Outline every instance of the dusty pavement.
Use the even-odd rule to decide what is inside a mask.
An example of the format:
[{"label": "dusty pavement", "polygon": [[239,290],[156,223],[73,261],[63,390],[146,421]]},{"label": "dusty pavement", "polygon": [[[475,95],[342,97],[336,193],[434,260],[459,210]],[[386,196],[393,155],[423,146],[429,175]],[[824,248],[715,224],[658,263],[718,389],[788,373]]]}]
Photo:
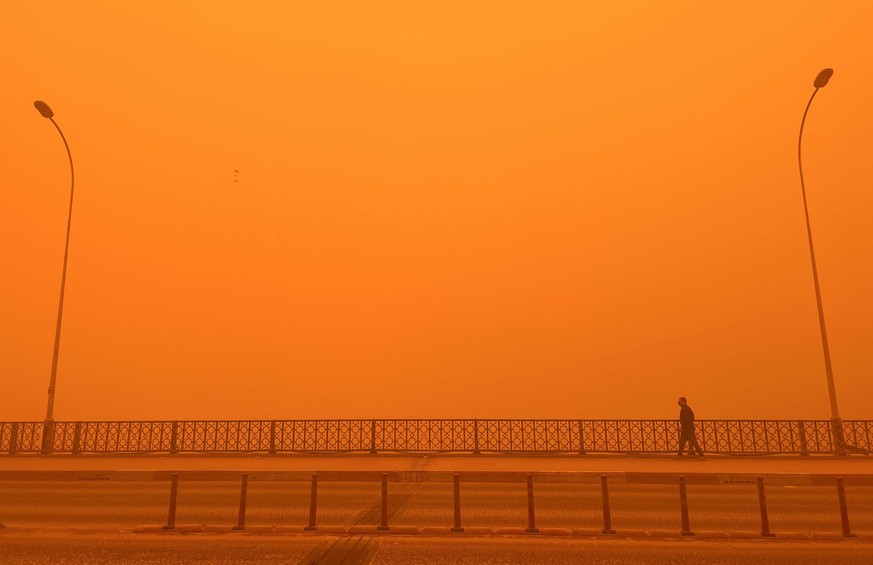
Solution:
[{"label": "dusty pavement", "polygon": [[[83,564],[178,565],[196,563],[250,565],[281,563],[348,563],[382,565],[417,564],[440,565],[494,564],[507,565],[571,564],[606,565],[650,565],[654,563],[677,565],[833,565],[870,565],[873,561],[873,544],[856,540],[817,542],[778,541],[710,541],[677,539],[660,541],[559,539],[540,537],[400,537],[350,536],[346,538],[319,536],[271,536],[240,534],[217,536],[140,536],[107,532],[90,534],[63,532],[33,532],[29,533],[0,533],[0,561],[6,565],[79,565]],[[339,555],[321,552],[321,546],[346,542],[359,546],[366,543],[373,551]]]}]

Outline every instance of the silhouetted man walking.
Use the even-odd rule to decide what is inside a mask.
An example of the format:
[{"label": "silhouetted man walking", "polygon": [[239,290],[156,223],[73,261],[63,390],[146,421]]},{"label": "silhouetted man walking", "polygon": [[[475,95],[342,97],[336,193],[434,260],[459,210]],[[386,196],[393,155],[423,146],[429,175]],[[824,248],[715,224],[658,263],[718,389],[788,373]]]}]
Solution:
[{"label": "silhouetted man walking", "polygon": [[678,456],[682,457],[686,443],[689,443],[689,452],[696,451],[699,457],[705,457],[696,439],[694,419],[695,419],[693,411],[687,404],[687,399],[684,397],[680,397],[678,403],[681,408],[679,417],[680,423],[680,436]]}]

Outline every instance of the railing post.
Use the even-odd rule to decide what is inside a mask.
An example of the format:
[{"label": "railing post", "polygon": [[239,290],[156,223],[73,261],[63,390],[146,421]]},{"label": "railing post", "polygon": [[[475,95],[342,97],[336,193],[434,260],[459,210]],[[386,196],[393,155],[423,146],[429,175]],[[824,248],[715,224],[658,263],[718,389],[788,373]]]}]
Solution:
[{"label": "railing post", "polygon": [[167,524],[162,527],[162,530],[172,530],[175,528],[177,499],[178,483],[179,473],[173,473],[171,478],[170,497]]},{"label": "railing post", "polygon": [[759,502],[761,522],[761,537],[773,537],[776,535],[770,531],[769,519],[766,501],[764,479],[763,477],[757,477],[756,479]]},{"label": "railing post", "polygon": [[798,423],[799,428],[800,450],[800,454],[804,456],[809,456],[808,446],[806,432],[805,423],[803,420],[799,420]]},{"label": "railing post", "polygon": [[82,423],[81,421],[77,421],[74,426],[73,440],[72,445],[72,454],[79,454],[81,451],[81,435]]},{"label": "railing post", "polygon": [[276,434],[277,422],[273,419],[270,424],[270,431],[269,454],[276,454]]},{"label": "railing post", "polygon": [[174,454],[178,452],[178,448],[177,444],[178,438],[178,421],[173,421],[171,429],[170,450],[170,454]]},{"label": "railing post", "polygon": [[237,525],[233,527],[233,530],[245,530],[246,514],[247,494],[248,474],[242,474],[238,520]]},{"label": "railing post", "polygon": [[453,473],[454,513],[454,524],[450,531],[455,532],[463,532],[464,530],[461,524],[460,490],[460,477],[458,473]]},{"label": "railing post", "polygon": [[602,496],[603,516],[603,523],[602,534],[615,534],[616,532],[612,527],[610,505],[608,487],[608,479],[606,475],[601,475]]},{"label": "railing post", "polygon": [[388,525],[388,473],[382,473],[381,486],[381,517],[380,524],[377,528],[377,531],[387,531],[390,529]]},{"label": "railing post", "polygon": [[836,477],[836,483],[840,509],[842,532],[843,537],[852,538],[858,537],[857,535],[852,533],[850,529],[846,497],[844,483],[844,479],[841,477]]},{"label": "railing post", "polygon": [[578,431],[579,449],[578,453],[581,455],[585,455],[586,451],[584,447],[584,427],[583,420],[578,420],[578,427],[579,427]]},{"label": "railing post", "polygon": [[845,439],[843,431],[842,420],[840,419],[831,419],[831,425],[833,441],[833,453],[836,455],[840,455],[844,456],[848,454],[845,445]]},{"label": "railing post", "polygon": [[371,431],[370,452],[372,454],[376,454],[376,419],[371,419]]},{"label": "railing post", "polygon": [[686,485],[684,476],[679,476],[680,514],[681,512],[681,535],[686,536],[692,536],[696,534],[690,529],[690,524],[687,500]]},{"label": "railing post", "polygon": [[18,444],[19,426],[19,422],[13,422],[11,426],[10,440],[9,449],[9,454],[16,454],[18,451]]},{"label": "railing post", "polygon": [[311,486],[310,509],[308,525],[304,529],[304,531],[316,531],[317,529],[316,517],[317,509],[317,496],[318,474],[313,472],[311,480]]},{"label": "railing post", "polygon": [[43,422],[41,452],[43,454],[49,454],[54,452],[55,422],[52,420],[47,420]]},{"label": "railing post", "polygon": [[525,531],[527,533],[538,533],[539,531],[535,524],[534,494],[533,481],[533,474],[527,474],[527,488],[528,510],[528,526]]},{"label": "railing post", "polygon": [[473,419],[474,429],[474,454],[480,454],[479,443],[479,432],[478,419]]}]

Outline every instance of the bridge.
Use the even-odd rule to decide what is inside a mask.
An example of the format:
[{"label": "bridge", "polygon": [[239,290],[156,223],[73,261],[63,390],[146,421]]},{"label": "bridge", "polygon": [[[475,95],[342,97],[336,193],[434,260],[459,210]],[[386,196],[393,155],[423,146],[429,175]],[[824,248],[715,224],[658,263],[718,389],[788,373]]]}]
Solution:
[{"label": "bridge", "polygon": [[[98,453],[102,454],[147,453],[384,453],[391,452],[436,453],[456,452],[467,453],[670,453],[678,450],[679,426],[675,420],[486,419],[328,419],[322,420],[234,420],[58,421],[49,426],[37,421],[0,422],[0,454],[53,453],[63,454]],[[697,437],[705,452],[725,455],[782,454],[812,455],[851,452],[868,454],[873,447],[873,420],[697,420]]]},{"label": "bridge", "polygon": [[[706,446],[722,446],[724,452],[702,460],[663,455],[674,448],[676,425],[673,421],[415,420],[338,421],[59,422],[51,443],[56,453],[42,455],[40,423],[19,423],[14,437],[11,423],[2,424],[4,456],[0,457],[0,560],[41,552],[58,560],[69,554],[93,555],[95,561],[132,561],[132,556],[162,553],[218,561],[232,554],[247,563],[263,562],[264,552],[302,563],[378,562],[462,562],[465,555],[486,553],[503,562],[522,554],[527,562],[578,562],[579,554],[628,555],[643,563],[654,553],[684,555],[688,564],[716,555],[747,562],[869,563],[873,532],[873,457],[834,457],[830,421],[698,422]],[[842,433],[862,446],[868,426],[846,421]],[[490,435],[496,429],[511,436],[501,435],[500,453]],[[802,430],[806,435],[806,453],[799,449]]]}]

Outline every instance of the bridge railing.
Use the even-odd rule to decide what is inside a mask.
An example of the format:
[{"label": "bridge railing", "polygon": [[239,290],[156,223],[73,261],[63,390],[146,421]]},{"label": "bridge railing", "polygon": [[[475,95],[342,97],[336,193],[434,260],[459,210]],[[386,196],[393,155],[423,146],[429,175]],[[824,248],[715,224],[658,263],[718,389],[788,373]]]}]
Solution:
[{"label": "bridge railing", "polygon": [[[246,452],[281,453],[407,452],[628,453],[668,453],[678,450],[679,428],[676,420],[420,419],[349,419],[345,420],[201,420],[155,421],[58,421],[48,430],[42,422],[0,422],[0,454],[33,453],[162,453],[198,452],[205,453]],[[697,438],[705,452],[724,454],[829,454],[839,451],[841,446],[850,451],[871,452],[873,420],[843,420],[839,426],[828,420],[697,420]]]}]

